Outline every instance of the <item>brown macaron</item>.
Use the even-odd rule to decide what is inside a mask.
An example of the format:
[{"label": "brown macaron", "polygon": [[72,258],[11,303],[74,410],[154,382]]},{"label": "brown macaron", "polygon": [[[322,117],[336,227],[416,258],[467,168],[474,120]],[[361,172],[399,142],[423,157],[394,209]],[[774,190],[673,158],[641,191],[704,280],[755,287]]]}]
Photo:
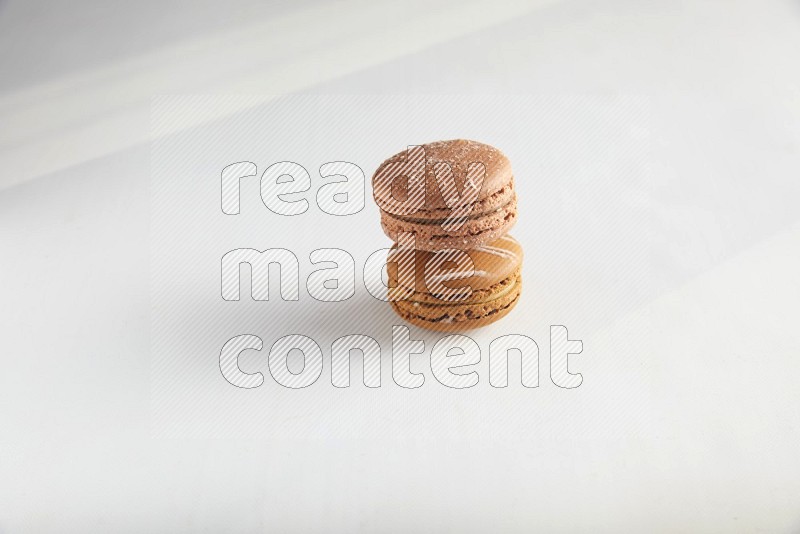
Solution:
[{"label": "brown macaron", "polygon": [[381,211],[381,223],[385,233],[396,242],[403,233],[416,233],[416,248],[433,251],[447,249],[470,249],[493,241],[508,232],[517,219],[517,203],[512,170],[508,158],[498,149],[479,142],[459,139],[435,142],[408,148],[383,162],[373,176],[374,197]]},{"label": "brown macaron", "polygon": [[[436,252],[417,250],[400,251],[395,247],[390,253],[387,268],[391,304],[395,312],[405,320],[415,325],[429,329],[443,331],[459,331],[472,329],[493,323],[508,314],[518,301],[521,291],[521,269],[523,253],[520,243],[510,236],[504,236],[488,244],[462,251],[442,251]],[[409,267],[412,262],[403,259],[402,254],[414,255],[414,276],[399,277],[400,270]],[[463,261],[465,253],[471,261]],[[473,274],[467,277],[471,269]]]}]

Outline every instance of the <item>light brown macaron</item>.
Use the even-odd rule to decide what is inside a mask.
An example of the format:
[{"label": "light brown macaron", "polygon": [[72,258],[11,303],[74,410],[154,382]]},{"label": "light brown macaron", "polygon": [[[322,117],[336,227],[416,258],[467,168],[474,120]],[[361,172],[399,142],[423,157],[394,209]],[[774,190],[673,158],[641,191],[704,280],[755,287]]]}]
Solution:
[{"label": "light brown macaron", "polygon": [[[406,321],[424,328],[442,331],[463,331],[488,325],[507,315],[516,304],[521,294],[521,270],[523,251],[519,243],[512,236],[504,236],[488,244],[464,251],[442,251],[436,252],[417,250],[401,251],[394,247],[390,253],[387,267],[390,301],[395,312]],[[402,272],[408,273],[412,253],[414,257],[414,273],[398,276]],[[464,261],[464,254],[468,255],[472,262]],[[471,267],[474,271],[471,276],[467,276]]]},{"label": "light brown macaron", "polygon": [[511,165],[507,157],[498,149],[479,142],[460,139],[436,142],[410,147],[383,162],[373,176],[373,195],[381,211],[381,224],[384,231],[392,240],[397,241],[402,233],[416,233],[416,248],[425,250],[468,249],[491,242],[508,232],[517,219],[517,202]]}]

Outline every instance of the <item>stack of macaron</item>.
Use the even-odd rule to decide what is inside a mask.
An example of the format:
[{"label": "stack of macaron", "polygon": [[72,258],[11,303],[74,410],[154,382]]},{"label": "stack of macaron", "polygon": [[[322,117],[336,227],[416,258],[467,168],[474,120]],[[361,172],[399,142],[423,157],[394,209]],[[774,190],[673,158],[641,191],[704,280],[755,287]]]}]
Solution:
[{"label": "stack of macaron", "polygon": [[381,224],[384,231],[395,243],[390,252],[387,264],[390,302],[395,312],[408,322],[429,329],[449,331],[468,330],[493,323],[508,314],[520,297],[522,249],[519,243],[507,233],[517,220],[517,206],[513,175],[509,160],[500,150],[488,145],[470,140],[448,140],[410,147],[382,162],[372,178],[374,197],[381,211]]}]

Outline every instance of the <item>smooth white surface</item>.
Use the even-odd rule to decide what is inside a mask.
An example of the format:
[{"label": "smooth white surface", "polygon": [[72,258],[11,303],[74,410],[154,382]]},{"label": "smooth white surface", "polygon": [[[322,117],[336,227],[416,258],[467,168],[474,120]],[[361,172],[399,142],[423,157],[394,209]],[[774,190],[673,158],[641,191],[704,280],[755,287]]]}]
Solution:
[{"label": "smooth white surface", "polygon": [[[501,434],[467,430],[470,439],[426,433],[357,439],[352,436],[280,437],[273,439],[166,439],[153,436],[148,282],[150,145],[142,142],[121,150],[106,138],[129,135],[95,126],[115,115],[78,113],[101,150],[93,160],[66,167],[52,138],[18,139],[0,151],[4,183],[18,183],[0,192],[0,273],[3,279],[2,331],[4,366],[0,379],[0,531],[333,531],[593,531],[792,532],[800,528],[800,458],[800,393],[794,380],[800,370],[798,323],[800,236],[798,221],[800,121],[800,72],[795,68],[800,10],[796,2],[619,2],[564,1],[488,27],[470,26],[468,33],[422,50],[413,46],[338,79],[314,78],[314,63],[290,63],[288,86],[265,78],[257,94],[300,89],[313,93],[418,93],[642,94],[651,102],[652,299],[597,331],[579,359],[586,384],[559,397],[545,382],[508,420],[547,421],[547,431],[533,439],[530,427],[518,437],[499,419]],[[4,155],[30,149],[50,172],[22,182]],[[3,86],[5,97],[79,74],[38,72]],[[0,5],[2,27],[37,29],[36,17],[11,19],[20,10],[11,1]],[[595,392],[611,410],[590,426],[608,431],[585,432]],[[102,72],[124,58],[111,55],[75,69]],[[130,116],[144,132],[149,126],[149,108],[137,107]],[[216,90],[197,82],[182,90],[198,94]],[[376,50],[385,42],[380,34],[364,38]],[[3,139],[14,139],[6,121],[0,123]],[[326,57],[320,48],[310,48],[309,58]],[[98,46],[115,37],[104,34],[91,44]],[[48,125],[48,118],[33,117],[33,126]],[[526,248],[529,260],[536,255],[535,244]],[[399,419],[389,412],[383,426]],[[625,402],[634,391],[639,404]]]},{"label": "smooth white surface", "polygon": [[[259,94],[255,102],[272,100],[272,95],[289,93],[382,63],[514,18],[548,6],[553,0],[509,1],[487,7],[487,2],[404,2],[400,4],[378,3],[358,0],[339,3],[321,2],[287,12],[283,9],[254,22],[249,19],[222,29],[165,44],[139,54],[123,55],[106,63],[8,92],[0,95],[0,121],[5,125],[0,134],[0,153],[6,173],[0,183],[0,188],[141,143],[148,141],[151,132],[147,118],[152,95],[192,93]],[[190,122],[183,121],[184,127],[203,123],[238,110],[236,109],[196,109]]]},{"label": "smooth white surface", "polygon": [[[550,382],[549,325],[564,324],[589,347],[595,345],[597,332],[652,299],[651,234],[651,188],[647,100],[640,97],[564,97],[423,95],[345,96],[293,95],[210,124],[157,139],[151,153],[151,286],[154,431],[168,437],[320,438],[377,439],[412,436],[469,441],[486,437],[532,441],[564,424],[580,424],[588,435],[601,436],[642,424],[642,417],[623,418],[611,425],[604,419],[623,402],[640,405],[647,377],[624,366],[634,347],[648,338],[646,330],[604,358],[577,357],[571,366],[595,377],[579,394],[566,395]],[[365,287],[379,275],[364,269],[370,255],[392,245],[379,226],[380,215],[367,186],[368,203],[362,211],[344,217],[323,213],[315,200],[323,181],[317,170],[327,160],[356,162],[370,177],[383,159],[410,143],[460,136],[500,145],[513,163],[518,197],[518,224],[510,231],[527,253],[522,269],[524,294],[513,313],[502,321],[468,334],[482,349],[479,385],[469,391],[447,391],[430,375],[429,353],[442,335],[413,328],[412,336],[425,341],[426,354],[412,357],[412,370],[429,375],[417,392],[396,386],[391,373],[391,326],[403,324],[386,303],[372,297]],[[283,335],[308,335],[328,356],[334,339],[351,334],[369,335],[383,346],[383,386],[379,392],[359,387],[343,392],[330,386],[330,365],[307,391],[283,391],[271,377],[258,391],[238,391],[219,377],[218,353],[227,341],[240,333],[262,336],[265,350],[242,355],[238,363],[247,372],[264,372],[270,347]],[[299,262],[297,301],[280,301],[276,268],[270,270],[270,301],[251,301],[249,268],[241,269],[241,300],[234,302],[221,299],[220,259],[231,250],[281,248],[290,251]],[[519,386],[500,393],[488,384],[489,343],[507,334],[524,334],[539,342],[542,390],[529,391]],[[291,200],[308,199],[307,212],[285,217],[268,210],[260,198],[259,177],[272,162],[294,160],[310,172],[310,191],[286,196]],[[337,303],[313,299],[306,280],[322,265],[311,265],[311,251],[328,248],[344,249],[354,262],[355,294]],[[261,171],[240,181],[240,213],[234,216],[221,214],[219,176],[223,167],[245,157]],[[154,125],[161,125],[162,110],[169,110],[168,117],[188,115],[197,107],[218,107],[216,98],[162,98],[154,106]],[[353,364],[351,380],[361,384],[360,364]],[[524,406],[537,402],[539,413],[529,413]],[[574,413],[572,422],[561,421],[564,410]]]}]

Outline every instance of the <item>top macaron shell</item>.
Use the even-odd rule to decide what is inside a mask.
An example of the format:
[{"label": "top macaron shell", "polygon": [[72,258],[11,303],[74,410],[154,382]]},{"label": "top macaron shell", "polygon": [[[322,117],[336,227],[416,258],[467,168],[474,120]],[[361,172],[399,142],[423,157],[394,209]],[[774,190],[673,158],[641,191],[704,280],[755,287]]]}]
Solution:
[{"label": "top macaron shell", "polygon": [[[409,159],[411,153],[409,149],[394,155],[381,164],[373,177],[374,198],[381,209],[381,224],[386,234],[396,242],[402,233],[416,233],[416,248],[433,251],[449,248],[467,249],[486,244],[505,234],[514,225],[517,216],[513,174],[508,158],[496,148],[479,142],[466,140],[450,140],[424,144],[425,199],[412,212],[398,212],[393,206],[407,194],[407,181],[399,179],[397,168]],[[441,191],[436,172],[442,172],[442,164],[449,164],[456,192],[451,191],[448,199]],[[485,172],[477,194],[466,189],[481,182],[475,178],[478,167],[469,167],[474,163],[481,163]],[[454,207],[463,215],[463,223],[454,228],[445,223],[455,214]]]}]

